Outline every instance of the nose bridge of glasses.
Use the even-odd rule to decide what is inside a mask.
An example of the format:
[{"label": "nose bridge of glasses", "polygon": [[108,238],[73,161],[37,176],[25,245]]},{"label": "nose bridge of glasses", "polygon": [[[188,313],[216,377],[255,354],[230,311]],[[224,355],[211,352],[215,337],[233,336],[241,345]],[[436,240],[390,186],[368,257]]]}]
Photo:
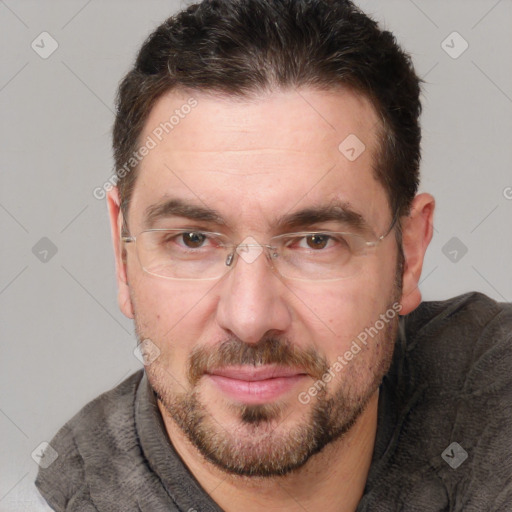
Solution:
[{"label": "nose bridge of glasses", "polygon": [[235,254],[240,258],[244,260],[244,262],[250,264],[256,261],[263,252],[267,252],[267,258],[269,251],[275,249],[275,247],[271,245],[259,243],[256,239],[251,236],[249,236],[240,243],[232,246],[230,251],[226,258],[225,262],[226,266],[231,266],[235,259]]}]

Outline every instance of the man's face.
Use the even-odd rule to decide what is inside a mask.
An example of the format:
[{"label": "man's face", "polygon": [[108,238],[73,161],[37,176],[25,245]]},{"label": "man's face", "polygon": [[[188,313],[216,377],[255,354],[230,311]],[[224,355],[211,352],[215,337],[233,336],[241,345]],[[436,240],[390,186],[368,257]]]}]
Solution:
[{"label": "man's face", "polygon": [[[397,275],[398,248],[393,233],[355,262],[356,274],[337,281],[288,280],[273,270],[264,252],[254,260],[238,257],[233,268],[218,280],[168,280],[148,274],[140,266],[133,243],[126,246],[129,298],[140,340],[148,339],[160,349],[159,357],[145,368],[150,382],[160,398],[160,405],[205,457],[226,470],[240,474],[266,475],[283,474],[303,464],[310,456],[348,430],[374,394],[390,362],[397,325],[396,302],[400,297]],[[141,162],[127,218],[127,226],[134,237],[147,228],[186,228],[223,233],[237,244],[251,237],[263,245],[272,237],[288,231],[279,221],[300,211],[325,208],[337,204],[359,213],[377,238],[388,230],[392,217],[384,189],[373,177],[374,156],[377,149],[377,117],[369,102],[352,92],[323,92],[307,89],[275,93],[256,99],[243,101],[195,93],[196,108],[182,109],[191,96],[174,91],[161,98],[152,110],[140,139],[142,144],[150,135],[158,143]],[[178,200],[186,205],[214,210],[219,218],[199,220],[173,214],[148,217],[148,211],[164,213],[163,203]],[[306,218],[291,231],[354,231],[356,227],[338,220]],[[177,110],[188,111],[160,142],[153,131]],[[355,159],[362,146],[354,146],[355,136],[366,146],[363,152]],[[374,328],[363,344],[365,328]],[[350,144],[339,145],[351,134]]]}]

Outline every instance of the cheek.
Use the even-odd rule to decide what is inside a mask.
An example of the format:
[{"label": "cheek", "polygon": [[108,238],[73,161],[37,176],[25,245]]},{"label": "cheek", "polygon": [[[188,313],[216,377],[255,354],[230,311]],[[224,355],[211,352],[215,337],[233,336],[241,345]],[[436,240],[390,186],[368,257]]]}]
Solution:
[{"label": "cheek", "polygon": [[135,312],[135,320],[139,337],[151,339],[161,350],[162,362],[173,367],[183,367],[190,352],[200,339],[208,320],[208,297],[209,291],[213,284],[199,286],[194,283],[181,283],[162,280],[144,274],[134,279],[131,283],[132,300]]},{"label": "cheek", "polygon": [[296,289],[296,294],[301,300],[297,307],[303,303],[300,315],[307,327],[317,349],[331,360],[346,351],[354,339],[367,327],[373,325],[390,306],[394,295],[395,267],[391,262],[374,260],[365,272],[353,278],[330,283],[304,286]]},{"label": "cheek", "polygon": [[167,330],[180,323],[188,317],[193,317],[199,313],[207,300],[210,291],[216,283],[205,284],[205,282],[177,281],[168,280],[152,276],[141,270],[137,269],[129,273],[130,290],[137,316],[152,321],[152,325],[160,327]]}]

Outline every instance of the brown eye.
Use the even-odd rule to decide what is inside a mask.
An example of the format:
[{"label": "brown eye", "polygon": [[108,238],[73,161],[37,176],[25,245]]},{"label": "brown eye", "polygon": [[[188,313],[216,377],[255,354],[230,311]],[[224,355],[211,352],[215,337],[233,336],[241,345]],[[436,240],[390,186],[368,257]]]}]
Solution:
[{"label": "brown eye", "polygon": [[314,234],[307,237],[307,243],[310,248],[315,249],[324,249],[326,246],[328,242],[330,237],[327,235],[318,234]]},{"label": "brown eye", "polygon": [[184,243],[186,247],[193,248],[200,248],[206,239],[206,235],[198,232],[187,232],[182,234],[183,239],[183,243]]}]

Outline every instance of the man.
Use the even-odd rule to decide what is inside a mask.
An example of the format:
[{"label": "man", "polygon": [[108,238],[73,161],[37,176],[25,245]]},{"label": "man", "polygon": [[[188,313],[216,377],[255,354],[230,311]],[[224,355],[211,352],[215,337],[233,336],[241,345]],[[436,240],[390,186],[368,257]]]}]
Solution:
[{"label": "man", "polygon": [[37,486],[54,510],[242,511],[512,510],[512,394],[509,374],[512,308],[474,292],[443,302],[422,303],[418,286],[425,252],[432,236],[434,200],[430,194],[417,194],[420,154],[419,81],[408,57],[391,36],[346,0],[211,0],[192,6],[165,22],[149,37],[119,89],[114,146],[118,183],[107,195],[116,258],[120,309],[134,321],[146,368],[86,406],[50,443],[59,457],[38,475]]}]

